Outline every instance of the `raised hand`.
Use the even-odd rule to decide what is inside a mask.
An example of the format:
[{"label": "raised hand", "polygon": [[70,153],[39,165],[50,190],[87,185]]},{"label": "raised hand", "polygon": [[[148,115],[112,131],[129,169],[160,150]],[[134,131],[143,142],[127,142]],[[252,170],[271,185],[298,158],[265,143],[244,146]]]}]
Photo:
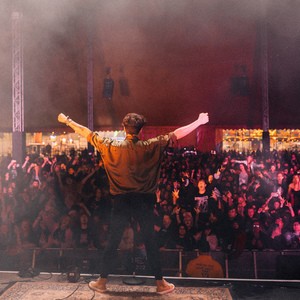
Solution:
[{"label": "raised hand", "polygon": [[174,207],[173,211],[177,216],[180,212],[181,208],[177,206],[175,207]]},{"label": "raised hand", "polygon": [[79,124],[72,120],[67,116],[62,113],[61,112],[58,116],[58,121],[65,124],[73,129],[76,133],[85,138],[88,138],[92,131],[86,127]]},{"label": "raised hand", "polygon": [[202,124],[206,124],[209,120],[209,118],[208,113],[200,113],[198,119],[201,123]]},{"label": "raised hand", "polygon": [[67,116],[62,113],[61,112],[58,116],[58,121],[65,124],[68,122],[68,116]]},{"label": "raised hand", "polygon": [[172,196],[176,199],[180,198],[179,197],[179,190],[178,189],[174,189],[173,193],[172,191]]},{"label": "raised hand", "polygon": [[174,189],[173,193],[172,191],[172,196],[173,204],[176,205],[176,203],[179,198],[179,190],[178,189]]},{"label": "raised hand", "polygon": [[195,207],[194,210],[197,216],[198,215],[201,213],[201,209],[199,207]]}]

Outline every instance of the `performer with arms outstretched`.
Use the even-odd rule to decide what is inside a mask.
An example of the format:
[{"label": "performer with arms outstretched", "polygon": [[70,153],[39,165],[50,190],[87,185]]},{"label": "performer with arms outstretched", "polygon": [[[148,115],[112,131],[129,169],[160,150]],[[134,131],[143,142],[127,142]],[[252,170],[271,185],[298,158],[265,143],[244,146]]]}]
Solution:
[{"label": "performer with arms outstretched", "polygon": [[155,192],[157,188],[157,183],[160,173],[160,165],[163,158],[164,151],[169,144],[171,140],[181,139],[190,133],[202,124],[206,124],[209,120],[207,113],[200,113],[198,119],[186,126],[180,127],[173,132],[143,141],[139,139],[138,134],[146,122],[145,118],[141,115],[134,113],[127,114],[124,118],[122,124],[126,133],[126,137],[124,141],[116,141],[109,138],[102,138],[98,134],[75,122],[68,117],[61,113],[58,117],[58,121],[64,123],[86,139],[101,155],[110,185],[110,190],[113,200],[113,207],[109,241],[103,256],[103,262],[100,277],[97,281],[92,281],[88,284],[91,289],[101,293],[106,291],[107,278],[111,270],[112,263],[117,253],[117,249],[123,234],[123,230],[126,226],[131,215],[139,224],[141,232],[145,245],[149,264],[155,277],[158,294],[165,294],[174,290],[174,285],[163,279],[160,262],[160,256],[155,237],[153,211],[156,200]]}]

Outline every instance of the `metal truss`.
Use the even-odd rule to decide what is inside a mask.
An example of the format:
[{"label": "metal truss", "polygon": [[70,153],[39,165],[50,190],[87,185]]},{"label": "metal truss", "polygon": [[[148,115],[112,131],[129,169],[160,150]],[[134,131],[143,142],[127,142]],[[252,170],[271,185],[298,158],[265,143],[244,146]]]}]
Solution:
[{"label": "metal truss", "polygon": [[23,47],[22,24],[22,13],[18,12],[13,12],[12,15],[12,99],[13,111],[13,132],[24,132],[24,93],[23,70]]}]

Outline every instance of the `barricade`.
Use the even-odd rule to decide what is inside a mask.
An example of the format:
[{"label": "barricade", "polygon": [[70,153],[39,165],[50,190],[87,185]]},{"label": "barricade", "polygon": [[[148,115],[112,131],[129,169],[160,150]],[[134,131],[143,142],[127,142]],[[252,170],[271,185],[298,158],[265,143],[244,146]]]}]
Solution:
[{"label": "barricade", "polygon": [[[257,251],[244,250],[238,257],[232,257],[221,251],[211,251],[211,256],[221,264],[226,278],[263,279],[300,279],[300,250],[293,250],[275,251],[271,250]],[[98,274],[101,272],[101,261],[103,250],[93,249],[65,249],[49,248],[45,249],[36,248],[14,253],[9,253],[0,249],[0,271],[19,271],[28,268],[37,269],[42,272],[54,272],[63,273],[68,271],[71,266],[77,266],[81,273]],[[200,254],[197,250],[187,252],[175,249],[166,249],[161,252],[161,259],[164,276],[184,277],[187,264],[191,259],[195,258]],[[115,261],[115,274],[129,274],[133,270],[138,275],[147,275],[149,271],[146,260],[141,257],[135,257],[131,260],[135,266],[134,269],[126,267],[124,257],[128,260],[128,256],[119,251]]]}]

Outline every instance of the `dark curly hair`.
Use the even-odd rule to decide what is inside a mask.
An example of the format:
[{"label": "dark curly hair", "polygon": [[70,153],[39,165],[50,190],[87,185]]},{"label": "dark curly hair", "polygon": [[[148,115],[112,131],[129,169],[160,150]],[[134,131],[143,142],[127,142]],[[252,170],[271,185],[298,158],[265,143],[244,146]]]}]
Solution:
[{"label": "dark curly hair", "polygon": [[145,117],[141,115],[134,113],[129,113],[123,118],[122,125],[125,127],[126,133],[131,134],[138,134],[144,125],[145,125],[146,121]]}]

